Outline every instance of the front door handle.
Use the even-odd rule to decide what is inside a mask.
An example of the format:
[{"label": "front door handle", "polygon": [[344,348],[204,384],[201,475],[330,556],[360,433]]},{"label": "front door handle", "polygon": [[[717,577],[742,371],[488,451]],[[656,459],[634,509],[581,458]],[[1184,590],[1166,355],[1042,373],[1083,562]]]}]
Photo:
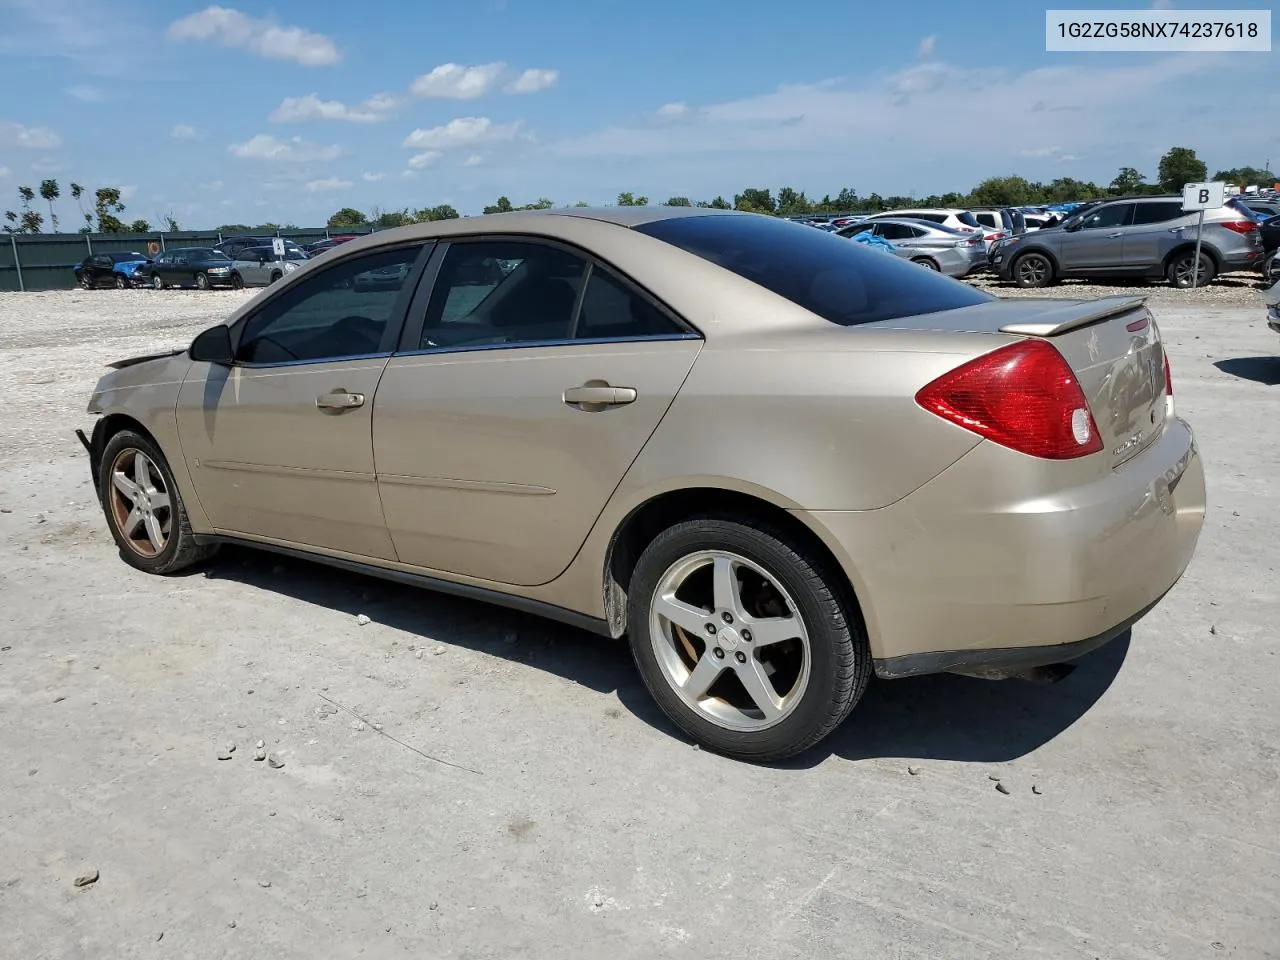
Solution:
[{"label": "front door handle", "polygon": [[597,382],[566,389],[563,394],[563,402],[569,405],[580,405],[586,407],[601,407],[627,404],[636,401],[638,394],[634,388],[613,386]]},{"label": "front door handle", "polygon": [[1111,239],[1118,238],[1122,236],[1122,232],[1116,232],[1106,236],[1107,239]]},{"label": "front door handle", "polygon": [[316,407],[322,410],[342,410],[356,408],[363,405],[365,398],[363,394],[340,391],[336,391],[316,397]]}]

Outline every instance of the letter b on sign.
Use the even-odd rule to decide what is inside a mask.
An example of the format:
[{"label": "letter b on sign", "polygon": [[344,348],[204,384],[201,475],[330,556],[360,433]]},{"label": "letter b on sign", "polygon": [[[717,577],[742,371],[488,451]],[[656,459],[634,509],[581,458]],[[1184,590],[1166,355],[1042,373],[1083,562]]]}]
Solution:
[{"label": "letter b on sign", "polygon": [[1210,193],[1208,189],[1200,189],[1198,195],[1199,204],[1209,204]]}]

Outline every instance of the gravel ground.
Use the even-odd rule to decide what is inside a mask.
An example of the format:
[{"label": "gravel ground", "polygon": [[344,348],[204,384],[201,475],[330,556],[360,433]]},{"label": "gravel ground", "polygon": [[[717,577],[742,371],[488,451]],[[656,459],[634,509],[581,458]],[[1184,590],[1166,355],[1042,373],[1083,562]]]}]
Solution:
[{"label": "gravel ground", "polygon": [[[0,372],[11,386],[0,438],[0,902],[6,958],[617,957],[1126,958],[1280,958],[1280,711],[1276,711],[1280,473],[1276,420],[1280,341],[1265,325],[1256,293],[1246,309],[1219,306],[1209,291],[1162,291],[1153,302],[1171,352],[1179,408],[1197,427],[1208,470],[1210,509],[1197,557],[1180,585],[1132,633],[1084,660],[1056,686],[944,676],[875,684],[852,719],[815,753],[780,768],[749,767],[691,749],[658,717],[637,681],[623,646],[512,613],[248,551],[226,551],[205,570],[179,578],[147,578],[114,557],[73,430],[103,361],[185,341],[247,296],[235,293],[67,292],[0,296]],[[259,740],[277,764],[254,761]]]},{"label": "gravel ground", "polygon": [[1206,307],[1253,306],[1259,302],[1258,294],[1265,286],[1260,273],[1239,272],[1222,275],[1206,286],[1191,290],[1178,289],[1164,281],[1127,280],[1103,281],[1067,280],[1046,288],[1024,289],[988,274],[970,278],[968,282],[1001,297],[1091,298],[1124,295],[1147,296],[1149,304],[1176,307]]}]

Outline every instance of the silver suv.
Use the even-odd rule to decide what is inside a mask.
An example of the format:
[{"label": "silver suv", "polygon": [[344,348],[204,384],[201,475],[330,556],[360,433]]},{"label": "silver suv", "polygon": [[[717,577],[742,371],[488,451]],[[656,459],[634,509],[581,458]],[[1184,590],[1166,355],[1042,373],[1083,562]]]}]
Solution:
[{"label": "silver suv", "polygon": [[[1114,200],[1095,206],[1057,226],[996,242],[989,253],[990,265],[1002,279],[1014,281],[1019,287],[1043,287],[1067,277],[1165,277],[1176,287],[1190,287],[1192,283],[1198,214],[1182,212],[1180,197],[1145,197]],[[1231,204],[1206,212],[1197,285],[1203,285],[1225,271],[1257,268],[1264,254],[1257,223]]]}]

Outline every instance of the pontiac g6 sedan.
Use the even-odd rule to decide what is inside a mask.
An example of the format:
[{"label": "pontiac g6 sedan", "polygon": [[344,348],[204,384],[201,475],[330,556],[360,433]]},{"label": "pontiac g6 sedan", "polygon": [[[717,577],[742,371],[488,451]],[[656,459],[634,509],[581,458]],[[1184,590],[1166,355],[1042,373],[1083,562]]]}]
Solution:
[{"label": "pontiac g6 sedan", "polygon": [[940,671],[1007,673],[1075,658],[1126,630],[1174,585],[1191,559],[1206,508],[1202,465],[1190,427],[1175,415],[1169,368],[1155,322],[1141,299],[1002,301],[961,283],[806,226],[764,216],[701,209],[626,208],[525,212],[411,226],[351,241],[282,279],[181,351],[117,362],[88,402],[98,419],[85,443],[110,530],[126,563],[162,575],[205,559],[221,543],[249,544],[545,615],[629,642],[643,680],[671,721],[704,747],[751,761],[779,760],[816,744],[851,712],[873,672],[886,679]]}]

